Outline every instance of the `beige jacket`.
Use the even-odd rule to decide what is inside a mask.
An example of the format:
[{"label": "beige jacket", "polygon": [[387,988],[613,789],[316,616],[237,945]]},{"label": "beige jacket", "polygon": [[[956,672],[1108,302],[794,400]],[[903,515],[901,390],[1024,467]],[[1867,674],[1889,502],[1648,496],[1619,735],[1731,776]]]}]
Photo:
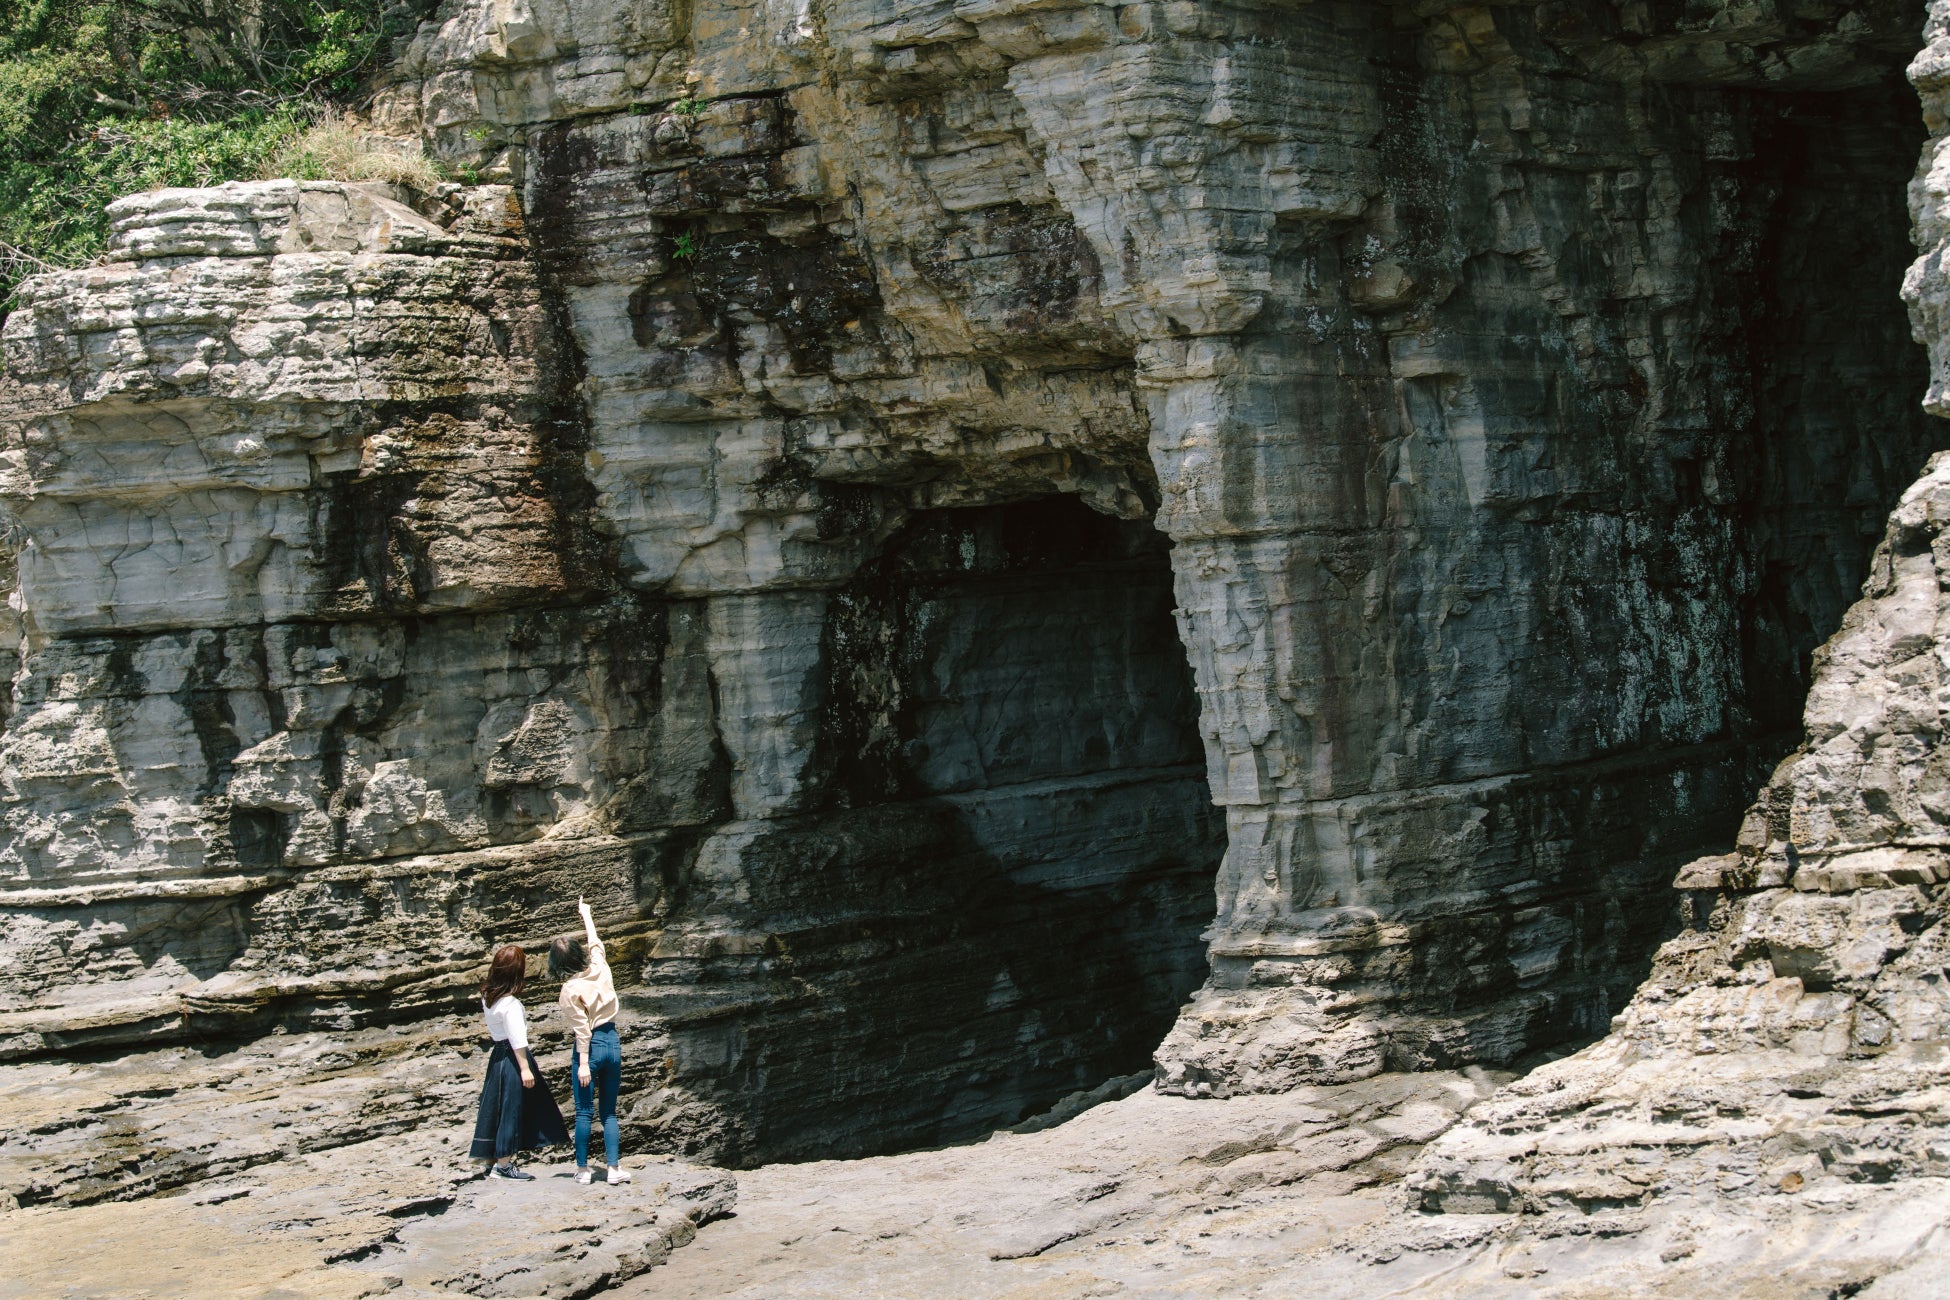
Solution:
[{"label": "beige jacket", "polygon": [[591,1036],[594,1029],[615,1019],[619,1009],[619,1002],[601,940],[592,940],[588,946],[590,965],[584,972],[564,982],[559,993],[558,1002],[573,1031],[579,1059],[586,1062],[589,1058]]}]

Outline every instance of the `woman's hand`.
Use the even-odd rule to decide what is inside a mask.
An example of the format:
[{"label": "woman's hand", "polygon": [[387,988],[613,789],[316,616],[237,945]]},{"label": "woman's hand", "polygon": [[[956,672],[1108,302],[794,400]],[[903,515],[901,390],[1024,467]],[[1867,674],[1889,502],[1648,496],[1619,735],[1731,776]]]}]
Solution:
[{"label": "woman's hand", "polygon": [[524,1089],[529,1089],[535,1087],[535,1077],[525,1062],[520,1064],[520,1070],[521,1084]]},{"label": "woman's hand", "polygon": [[592,1079],[591,1071],[588,1062],[583,1062],[578,1069],[577,1076],[580,1086],[587,1088],[591,1085]]},{"label": "woman's hand", "polygon": [[577,906],[580,915],[586,921],[591,920],[591,909],[582,896],[579,896]]}]

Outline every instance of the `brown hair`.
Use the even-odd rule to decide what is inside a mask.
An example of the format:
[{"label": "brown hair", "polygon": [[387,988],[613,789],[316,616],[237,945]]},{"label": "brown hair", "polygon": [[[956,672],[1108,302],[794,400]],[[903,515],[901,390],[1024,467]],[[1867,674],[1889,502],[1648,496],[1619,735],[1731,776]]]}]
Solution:
[{"label": "brown hair", "polygon": [[489,970],[480,987],[480,996],[484,1004],[490,1007],[504,996],[511,994],[519,996],[525,979],[526,954],[520,946],[510,944],[499,947],[493,954]]}]

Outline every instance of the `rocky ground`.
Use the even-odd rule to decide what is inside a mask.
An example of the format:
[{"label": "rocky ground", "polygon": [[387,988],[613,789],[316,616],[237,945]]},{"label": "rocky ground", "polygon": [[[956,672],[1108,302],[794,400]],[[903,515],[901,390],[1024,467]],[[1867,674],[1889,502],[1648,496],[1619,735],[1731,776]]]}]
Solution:
[{"label": "rocky ground", "polygon": [[1388,1214],[1397,1199],[1391,1192],[1424,1144],[1495,1086],[1491,1076],[1476,1072],[1385,1076],[1354,1085],[1298,1089],[1290,1093],[1194,1101],[1145,1089],[1041,1132],[997,1134],[983,1143],[877,1159],[771,1166],[741,1173],[737,1215],[708,1227],[663,1270],[618,1289],[619,1296],[746,1297],[1059,1297],[1122,1294],[1201,1296],[1291,1293],[1297,1260]]},{"label": "rocky ground", "polygon": [[104,1064],[25,1063],[0,1070],[1,1137],[0,1296],[113,1300],[271,1296],[325,1300],[372,1295],[583,1296],[656,1265],[736,1201],[733,1176],[666,1160],[643,1160],[631,1185],[576,1187],[567,1163],[538,1164],[536,1183],[484,1182],[465,1158],[483,1056],[463,1025],[449,1022],[412,1037],[388,1031],[275,1037],[241,1050],[206,1054],[184,1048],[137,1054]]},{"label": "rocky ground", "polygon": [[1949,1295],[1943,1226],[1950,1221],[1950,1181],[1934,1178],[1896,1187],[1813,1179],[1759,1207],[1722,1197],[1710,1183],[1644,1208],[1566,1214],[1434,1213],[1419,1209],[1400,1181],[1424,1143],[1494,1084],[1475,1072],[1384,1076],[1361,1083],[1215,1101],[1187,1101],[1147,1089],[1042,1133],[1000,1135],[972,1146],[879,1159],[762,1168],[741,1174],[738,1213],[707,1228],[663,1270],[617,1289],[620,1296],[769,1297],[1212,1297],[1547,1296],[1588,1300],[1715,1295],[1771,1300],[1863,1295],[1888,1300]]},{"label": "rocky ground", "polygon": [[6,1066],[0,1088],[15,1125],[0,1148],[0,1167],[16,1204],[0,1220],[1,1296],[98,1298],[420,1295],[585,1296],[610,1287],[620,1296],[938,1295],[1243,1294],[1291,1278],[1295,1259],[1387,1216],[1418,1153],[1500,1080],[1482,1072],[1384,1076],[1358,1084],[1201,1102],[1140,1090],[1091,1107],[1148,1080],[1119,1080],[986,1142],[876,1159],[769,1166],[735,1176],[663,1159],[633,1160],[638,1178],[627,1187],[574,1186],[567,1163],[539,1164],[533,1185],[481,1182],[463,1159],[478,1051],[459,1032],[410,1056],[376,1051],[379,1036],[334,1047],[304,1036],[275,1044],[288,1058],[312,1057],[310,1076],[295,1087],[272,1083],[268,1046],[206,1058],[176,1050],[95,1066]]},{"label": "rocky ground", "polygon": [[[1424,1183],[1502,1114],[1608,1063],[1601,1049],[1545,1067],[1498,1094],[1508,1075],[1435,1072],[1225,1099],[1185,1099],[1144,1088],[1116,1100],[1080,1095],[1044,1118],[972,1144],[889,1157],[761,1167],[734,1175],[660,1159],[638,1160],[632,1185],[575,1187],[567,1163],[538,1164],[532,1185],[480,1182],[463,1159],[473,1064],[464,1041],[403,1061],[293,1038],[284,1049],[318,1058],[305,1085],[259,1087],[264,1049],[173,1061],[174,1089],[125,1086],[172,1064],[159,1059],[100,1066],[6,1066],[0,1094],[14,1123],[0,1147],[7,1186],[21,1204],[0,1214],[0,1297],[154,1300],[177,1296],[330,1299],[375,1296],[969,1297],[1208,1296],[1440,1296],[1897,1298],[1944,1296],[1950,1180],[1934,1176],[1880,1184],[1807,1166],[1756,1196],[1727,1195],[1724,1179],[1668,1188],[1646,1202],[1573,1209],[1430,1203]],[[1617,1109],[1583,1098],[1608,1147],[1581,1162],[1589,1180],[1611,1179],[1633,1148],[1618,1133]],[[1642,1162],[1665,1168],[1694,1122],[1678,1116],[1641,1134]],[[1113,1098],[1140,1079],[1099,1090]]]}]

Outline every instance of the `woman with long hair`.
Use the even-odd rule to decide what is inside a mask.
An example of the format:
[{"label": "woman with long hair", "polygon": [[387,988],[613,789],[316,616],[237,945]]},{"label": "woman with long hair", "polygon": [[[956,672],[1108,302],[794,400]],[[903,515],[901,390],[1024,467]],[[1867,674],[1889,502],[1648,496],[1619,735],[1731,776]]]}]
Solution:
[{"label": "woman with long hair", "polygon": [[557,937],[551,944],[548,967],[553,975],[564,980],[558,999],[574,1035],[572,1062],[574,1070],[576,1181],[582,1185],[593,1181],[588,1161],[592,1125],[600,1111],[605,1152],[606,1184],[630,1183],[631,1177],[620,1165],[620,1135],[615,1111],[621,1072],[620,1042],[616,1024],[619,1003],[602,941],[598,938],[589,906],[579,897],[578,906],[587,942],[569,936]]},{"label": "woman with long hair", "polygon": [[489,1178],[531,1180],[535,1177],[518,1167],[518,1153],[564,1142],[568,1137],[559,1109],[541,1080],[529,1047],[525,1013],[519,999],[525,976],[526,956],[522,947],[510,944],[496,949],[480,988],[480,999],[492,1043],[470,1156],[489,1165]]}]

